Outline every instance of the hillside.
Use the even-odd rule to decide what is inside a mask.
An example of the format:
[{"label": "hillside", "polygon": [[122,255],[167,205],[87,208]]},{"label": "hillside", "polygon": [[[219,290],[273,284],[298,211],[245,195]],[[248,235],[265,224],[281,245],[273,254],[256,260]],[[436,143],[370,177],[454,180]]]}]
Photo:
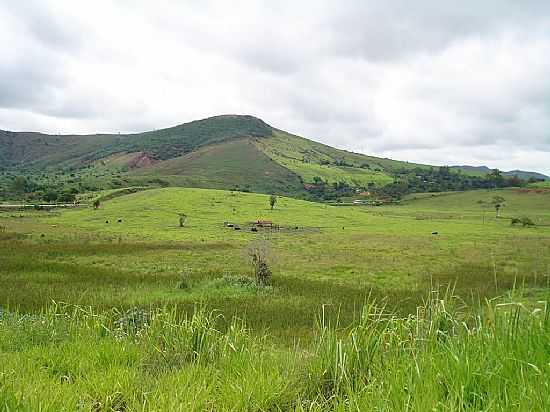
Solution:
[{"label": "hillside", "polygon": [[51,135],[36,133],[0,131],[0,167],[46,168],[57,169],[64,167],[80,168],[89,164],[93,161],[109,157],[114,154],[140,152],[155,160],[164,160],[179,156],[206,145],[244,136],[259,137],[271,136],[272,128],[259,119],[249,116],[237,116],[227,115],[195,121],[169,128],[135,134],[59,135]]},{"label": "hillside", "polygon": [[317,181],[326,184],[344,183],[351,187],[382,186],[392,182],[394,170],[413,167],[409,163],[377,158],[340,150],[273,128],[263,121],[251,116],[225,115],[191,122],[165,129],[135,134],[57,135],[21,132],[0,131],[0,169],[10,175],[24,174],[42,185],[61,184],[65,187],[74,187],[92,190],[133,185],[165,185],[228,189],[307,196],[306,187]]},{"label": "hillside", "polygon": [[294,173],[273,160],[257,148],[253,141],[249,139],[236,139],[230,141],[206,146],[192,152],[143,168],[137,168],[131,171],[129,175],[133,178],[147,179],[155,176],[169,182],[172,186],[195,187],[202,187],[222,189],[232,189],[266,193],[271,192],[294,194],[303,191],[303,185],[299,177]]},{"label": "hillside", "polygon": [[[482,187],[480,183],[458,182],[457,173],[451,185],[447,176],[436,174],[438,168],[355,153],[335,148],[279,130],[252,116],[224,115],[195,121],[164,129],[134,134],[54,135],[37,133],[0,131],[0,197],[9,197],[14,176],[25,176],[27,180],[20,189],[28,193],[40,192],[43,197],[48,190],[80,192],[132,186],[176,186],[239,190],[266,193],[277,193],[307,198],[328,200],[350,195],[358,191],[371,190],[388,186],[387,196],[410,191],[428,190],[432,191]],[[459,168],[465,176],[484,176],[489,169],[463,166]],[[401,181],[419,180],[411,190],[399,186]],[[535,176],[529,172],[521,172],[523,177]]]}]

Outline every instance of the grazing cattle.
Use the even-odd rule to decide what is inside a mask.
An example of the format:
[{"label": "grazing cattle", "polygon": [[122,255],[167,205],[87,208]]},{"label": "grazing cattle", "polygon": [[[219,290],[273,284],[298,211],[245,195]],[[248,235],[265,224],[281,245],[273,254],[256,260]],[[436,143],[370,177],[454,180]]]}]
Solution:
[{"label": "grazing cattle", "polygon": [[108,224],[110,222],[108,220],[104,223]]},{"label": "grazing cattle", "polygon": [[431,235],[438,235],[438,232],[436,231],[431,233],[433,234]]},{"label": "grazing cattle", "polygon": [[118,219],[117,222],[120,223],[122,222],[122,219]]},{"label": "grazing cattle", "polygon": [[236,227],[235,225],[234,230],[241,230],[241,228],[237,226]]},{"label": "grazing cattle", "polygon": [[258,229],[256,227],[252,227],[251,230],[253,232],[258,232]]}]

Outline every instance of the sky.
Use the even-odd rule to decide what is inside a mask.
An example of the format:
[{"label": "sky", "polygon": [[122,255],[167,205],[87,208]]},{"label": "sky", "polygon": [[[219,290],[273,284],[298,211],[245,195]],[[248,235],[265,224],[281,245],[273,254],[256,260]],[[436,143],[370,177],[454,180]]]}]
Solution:
[{"label": "sky", "polygon": [[446,0],[221,1],[154,1],[0,0],[0,129],[54,133],[136,132],[166,127],[221,114],[254,114],[272,126],[337,147],[378,156],[438,165],[486,165],[504,170],[519,169],[539,171],[550,175],[550,1],[520,0]]}]

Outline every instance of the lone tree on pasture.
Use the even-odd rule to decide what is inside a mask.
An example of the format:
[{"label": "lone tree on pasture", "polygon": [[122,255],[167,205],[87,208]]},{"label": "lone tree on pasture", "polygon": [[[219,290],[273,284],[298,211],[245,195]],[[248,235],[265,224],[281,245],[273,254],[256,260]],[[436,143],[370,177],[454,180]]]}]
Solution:
[{"label": "lone tree on pasture", "polygon": [[179,225],[180,227],[184,227],[187,219],[187,215],[182,213],[180,213],[179,216]]},{"label": "lone tree on pasture", "polygon": [[100,201],[101,200],[97,199],[95,201],[94,199],[93,205],[94,209],[96,209],[97,210],[100,206]]},{"label": "lone tree on pasture", "polygon": [[246,254],[250,262],[254,269],[256,281],[257,285],[262,287],[270,284],[272,273],[269,267],[269,261],[271,254],[271,247],[269,242],[265,240],[256,240],[249,244],[245,251]]},{"label": "lone tree on pasture", "polygon": [[495,208],[496,213],[496,217],[499,218],[500,216],[500,211],[501,209],[504,205],[505,200],[503,197],[499,196],[494,196],[492,202]]},{"label": "lone tree on pasture", "polygon": [[275,205],[277,201],[277,196],[273,194],[270,197],[269,201],[271,209],[272,210],[273,210]]}]

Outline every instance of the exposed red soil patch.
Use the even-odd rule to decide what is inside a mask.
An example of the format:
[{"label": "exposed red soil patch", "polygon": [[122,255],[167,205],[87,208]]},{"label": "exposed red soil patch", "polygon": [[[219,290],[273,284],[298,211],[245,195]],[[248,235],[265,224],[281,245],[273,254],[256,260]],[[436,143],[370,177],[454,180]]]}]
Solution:
[{"label": "exposed red soil patch", "polygon": [[152,159],[146,154],[142,152],[139,152],[136,156],[128,162],[128,166],[131,168],[141,168],[150,166],[155,163],[153,159]]}]

